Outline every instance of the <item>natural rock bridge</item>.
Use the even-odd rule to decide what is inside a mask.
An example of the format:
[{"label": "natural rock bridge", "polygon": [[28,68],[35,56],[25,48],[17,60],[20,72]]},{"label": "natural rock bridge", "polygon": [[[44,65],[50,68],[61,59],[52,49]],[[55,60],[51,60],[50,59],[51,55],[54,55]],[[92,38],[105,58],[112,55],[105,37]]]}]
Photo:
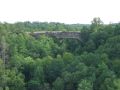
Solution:
[{"label": "natural rock bridge", "polygon": [[39,32],[35,32],[29,33],[32,35],[36,37],[38,37],[42,35],[50,36],[50,37],[63,38],[71,38],[80,39],[80,31],[37,31]]}]

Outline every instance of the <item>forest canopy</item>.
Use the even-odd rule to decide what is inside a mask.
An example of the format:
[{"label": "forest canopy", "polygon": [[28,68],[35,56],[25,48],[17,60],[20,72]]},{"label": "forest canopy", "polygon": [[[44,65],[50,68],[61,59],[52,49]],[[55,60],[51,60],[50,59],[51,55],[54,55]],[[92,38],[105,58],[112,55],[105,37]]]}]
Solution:
[{"label": "forest canopy", "polygon": [[[7,23],[0,23],[0,90],[120,90],[120,23],[110,24],[104,24],[100,18],[94,18],[90,24],[70,24],[58,23],[50,22],[52,23],[43,22],[45,23],[37,22],[18,22],[13,24]],[[25,33],[28,32],[34,32],[37,31],[79,31],[81,32],[80,36],[80,40],[73,38],[60,38],[50,37],[43,35],[37,38],[36,38],[31,35]]]}]

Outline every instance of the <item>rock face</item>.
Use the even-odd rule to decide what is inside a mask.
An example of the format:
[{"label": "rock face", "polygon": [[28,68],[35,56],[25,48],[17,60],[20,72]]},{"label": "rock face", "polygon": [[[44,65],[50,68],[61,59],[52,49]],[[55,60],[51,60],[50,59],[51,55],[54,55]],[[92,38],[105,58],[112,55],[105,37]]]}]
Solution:
[{"label": "rock face", "polygon": [[80,39],[80,32],[76,31],[38,31],[40,32],[35,32],[31,33],[34,37],[38,37],[42,35],[50,36],[50,37],[63,38],[71,38]]}]

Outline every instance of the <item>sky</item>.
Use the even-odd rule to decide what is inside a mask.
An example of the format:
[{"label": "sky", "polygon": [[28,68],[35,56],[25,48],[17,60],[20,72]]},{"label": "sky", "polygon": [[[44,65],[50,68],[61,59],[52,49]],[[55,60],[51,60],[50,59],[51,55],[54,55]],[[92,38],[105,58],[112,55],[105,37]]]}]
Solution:
[{"label": "sky", "polygon": [[103,22],[106,23],[116,23],[120,21],[120,0],[0,0],[0,22],[5,22],[12,23],[20,21],[22,22],[26,21],[35,22],[33,21],[46,22],[58,22],[70,24],[80,23],[81,24],[87,24],[91,23],[92,19],[95,17],[100,17]]}]

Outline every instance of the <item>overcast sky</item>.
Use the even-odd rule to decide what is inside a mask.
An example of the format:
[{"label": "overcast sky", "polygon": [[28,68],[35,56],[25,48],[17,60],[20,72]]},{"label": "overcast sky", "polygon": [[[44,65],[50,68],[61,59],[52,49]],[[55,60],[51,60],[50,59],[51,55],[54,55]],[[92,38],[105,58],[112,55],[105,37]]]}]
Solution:
[{"label": "overcast sky", "polygon": [[0,0],[0,22],[9,22],[11,23],[19,21],[36,21],[45,22],[43,21],[50,22],[55,22],[70,23],[68,24],[75,23],[90,23],[93,18],[96,17],[100,17],[104,23],[106,23],[113,22],[111,23],[119,22],[120,20],[120,0]]}]

